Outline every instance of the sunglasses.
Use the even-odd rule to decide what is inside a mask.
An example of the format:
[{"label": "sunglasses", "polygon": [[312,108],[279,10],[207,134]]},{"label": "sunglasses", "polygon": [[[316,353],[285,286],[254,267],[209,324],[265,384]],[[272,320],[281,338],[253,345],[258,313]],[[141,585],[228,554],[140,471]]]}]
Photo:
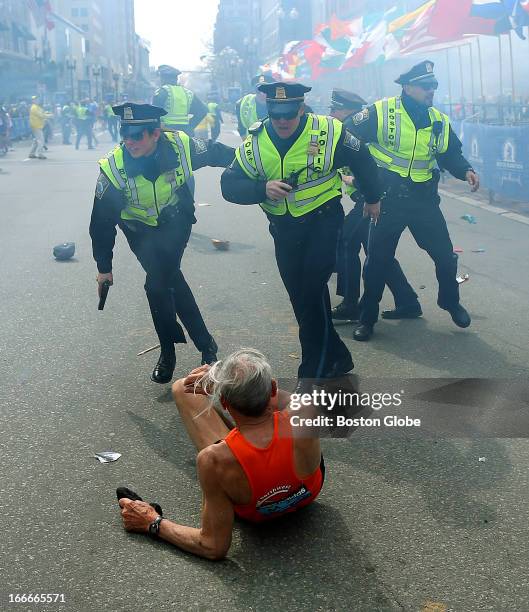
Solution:
[{"label": "sunglasses", "polygon": [[294,110],[296,111],[292,111],[289,113],[269,113],[269,117],[272,119],[278,120],[280,119],[291,120],[298,116],[298,110]]},{"label": "sunglasses", "polygon": [[142,140],[144,136],[144,131],[140,132],[129,133],[126,131],[120,131],[120,135],[123,140],[129,140],[138,141],[138,142]]},{"label": "sunglasses", "polygon": [[418,86],[425,91],[434,90],[434,91],[438,89],[438,83],[436,82],[434,83],[426,83],[420,84],[422,83],[417,83],[417,87]]}]

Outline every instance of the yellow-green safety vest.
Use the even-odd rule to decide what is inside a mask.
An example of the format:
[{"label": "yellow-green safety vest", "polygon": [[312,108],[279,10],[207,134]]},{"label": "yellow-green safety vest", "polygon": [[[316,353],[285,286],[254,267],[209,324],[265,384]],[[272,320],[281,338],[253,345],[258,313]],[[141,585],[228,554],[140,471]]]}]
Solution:
[{"label": "yellow-green safety vest", "polygon": [[168,92],[167,100],[164,108],[168,114],[161,117],[161,121],[164,126],[171,128],[178,125],[189,125],[189,113],[194,93],[180,85],[165,85],[161,88]]},{"label": "yellow-green safety vest", "polygon": [[215,123],[217,118],[216,113],[218,106],[218,104],[214,102],[210,102],[207,104],[209,119],[212,126]]},{"label": "yellow-green safety vest", "polygon": [[107,156],[99,161],[100,168],[116,188],[124,192],[126,206],[121,212],[121,219],[139,221],[150,226],[157,226],[160,213],[166,206],[176,206],[179,201],[178,189],[193,175],[192,171],[189,138],[184,132],[168,132],[164,135],[170,142],[178,155],[179,165],[175,168],[159,176],[154,183],[141,176],[128,177],[125,170],[123,158],[123,145],[118,145]]},{"label": "yellow-green safety vest", "polygon": [[[375,102],[378,122],[377,131],[377,142],[369,143],[369,149],[378,166],[397,173],[403,177],[410,177],[413,182],[424,182],[430,180],[435,166],[435,155],[446,152],[448,146],[450,122],[448,116],[433,107],[429,109],[431,124],[425,128],[416,129],[402,102],[400,97],[393,97]],[[435,134],[433,128],[433,122],[439,122],[440,126],[439,134]]]},{"label": "yellow-green safety vest", "polygon": [[81,120],[84,120],[88,118],[88,109],[84,106],[77,106],[76,111],[77,118]]},{"label": "yellow-green safety vest", "polygon": [[242,124],[246,130],[259,120],[257,115],[256,100],[256,94],[246,94],[241,100],[239,112],[240,112],[240,119]]},{"label": "yellow-green safety vest", "polygon": [[333,168],[336,147],[342,131],[342,123],[336,119],[329,117],[312,114],[308,114],[306,124],[301,133],[282,160],[264,125],[258,133],[250,133],[236,151],[236,159],[247,176],[254,180],[279,180],[288,178],[293,172],[301,171],[298,176],[298,186],[290,192],[285,199],[278,201],[268,199],[260,204],[265,211],[273,215],[283,215],[289,212],[294,217],[300,217],[319,207],[331,199],[342,195],[339,171]]}]

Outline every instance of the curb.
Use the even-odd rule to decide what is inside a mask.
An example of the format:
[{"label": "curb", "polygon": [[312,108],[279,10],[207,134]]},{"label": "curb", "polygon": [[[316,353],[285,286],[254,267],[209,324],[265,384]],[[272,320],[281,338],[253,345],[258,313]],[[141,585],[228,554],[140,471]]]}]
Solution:
[{"label": "curb", "polygon": [[443,189],[438,189],[439,194],[444,197],[446,197],[460,201],[470,206],[484,210],[526,225],[529,225],[529,217],[524,216],[499,207],[492,206],[488,204],[482,203],[474,199],[467,196],[461,196]]}]

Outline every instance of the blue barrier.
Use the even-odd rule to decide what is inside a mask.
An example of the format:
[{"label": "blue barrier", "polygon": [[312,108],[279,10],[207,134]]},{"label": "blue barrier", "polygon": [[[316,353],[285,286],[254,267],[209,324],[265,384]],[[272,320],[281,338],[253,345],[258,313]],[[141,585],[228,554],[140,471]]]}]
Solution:
[{"label": "blue barrier", "polygon": [[517,200],[529,201],[529,126],[512,127],[508,126],[499,126],[466,122],[453,122],[453,128],[463,141],[463,153],[479,174],[482,186],[500,195]]}]

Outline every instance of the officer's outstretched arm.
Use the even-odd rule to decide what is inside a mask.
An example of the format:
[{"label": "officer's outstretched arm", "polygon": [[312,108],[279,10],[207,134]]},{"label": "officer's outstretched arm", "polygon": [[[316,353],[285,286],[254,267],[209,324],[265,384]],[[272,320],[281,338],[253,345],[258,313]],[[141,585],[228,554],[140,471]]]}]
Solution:
[{"label": "officer's outstretched arm", "polygon": [[221,143],[210,140],[206,140],[195,138],[191,138],[190,147],[192,168],[195,170],[207,166],[227,168],[235,158],[235,149]]}]

